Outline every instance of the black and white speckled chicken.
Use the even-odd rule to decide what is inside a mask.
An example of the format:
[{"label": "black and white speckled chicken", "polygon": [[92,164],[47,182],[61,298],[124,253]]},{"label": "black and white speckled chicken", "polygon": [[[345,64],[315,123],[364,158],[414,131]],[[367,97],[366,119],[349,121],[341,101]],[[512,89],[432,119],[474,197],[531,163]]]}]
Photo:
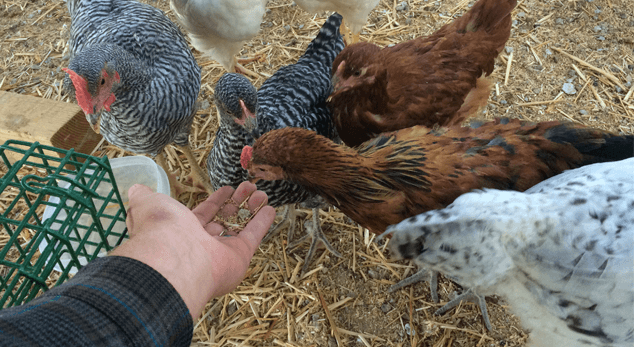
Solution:
[{"label": "black and white speckled chicken", "polygon": [[[313,41],[309,45],[305,53],[296,63],[281,68],[256,91],[247,78],[241,75],[228,73],[222,76],[215,87],[216,104],[220,117],[220,124],[212,150],[207,160],[207,167],[212,184],[215,188],[225,185],[237,186],[241,182],[248,179],[248,172],[240,166],[240,157],[244,146],[253,144],[255,137],[274,129],[289,127],[300,127],[311,130],[332,139],[337,138],[336,132],[326,100],[332,90],[330,79],[332,62],[345,45],[339,31],[341,16],[335,13],[328,18]],[[312,228],[306,228],[313,239],[304,267],[305,271],[318,240],[322,241],[333,254],[340,255],[326,240],[321,230],[316,205],[320,205],[321,198],[286,180],[258,183],[258,189],[265,191],[268,196],[270,205],[276,207],[298,203],[304,203],[313,208]],[[285,220],[290,222],[289,236],[293,230],[295,215],[294,207],[288,205],[285,214]],[[304,237],[294,244],[304,241]]]},{"label": "black and white speckled chicken", "polygon": [[467,288],[470,295],[477,297],[484,315],[487,309],[481,296],[496,293],[506,298],[513,311],[530,331],[528,346],[634,346],[634,213],[634,158],[621,161],[595,164],[564,172],[521,192],[492,190],[476,191],[462,195],[446,208],[427,212],[407,219],[388,228],[385,234],[393,234],[389,246],[393,254],[406,258],[412,258],[421,266],[445,273]]},{"label": "black and white speckled chicken", "polygon": [[[188,137],[196,109],[195,105],[200,87],[201,71],[178,27],[167,18],[163,12],[149,5],[129,0],[68,0],[68,7],[71,17],[70,62],[64,82],[64,89],[75,97],[94,130],[103,135],[108,142],[131,152],[153,155],[169,174],[167,163],[161,154],[164,147],[173,142],[181,147],[191,166],[194,184],[209,191],[213,191],[206,176],[198,164],[189,147]],[[186,188],[170,174],[170,182],[173,193]]]}]

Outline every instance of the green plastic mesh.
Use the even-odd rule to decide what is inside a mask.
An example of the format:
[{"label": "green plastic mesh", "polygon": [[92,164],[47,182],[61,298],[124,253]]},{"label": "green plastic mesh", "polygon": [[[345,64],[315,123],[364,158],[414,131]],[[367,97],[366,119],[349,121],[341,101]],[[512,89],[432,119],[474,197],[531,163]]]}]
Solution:
[{"label": "green plastic mesh", "polygon": [[[5,308],[25,303],[52,287],[60,284],[89,261],[117,246],[126,235],[125,222],[126,214],[107,156],[100,158],[35,143],[10,140],[0,146],[0,266],[0,307]],[[22,158],[11,163],[9,158]],[[45,210],[49,218],[43,218]]]}]

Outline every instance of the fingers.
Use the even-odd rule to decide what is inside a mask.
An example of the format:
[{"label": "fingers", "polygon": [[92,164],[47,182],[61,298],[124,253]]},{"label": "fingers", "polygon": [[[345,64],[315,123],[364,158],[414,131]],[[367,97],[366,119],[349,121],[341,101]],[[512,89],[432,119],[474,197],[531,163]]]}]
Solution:
[{"label": "fingers", "polygon": [[248,203],[248,207],[249,211],[253,213],[256,209],[262,205],[267,205],[268,203],[268,197],[265,192],[259,191],[255,191],[251,196],[249,199]]},{"label": "fingers", "polygon": [[[268,198],[265,192],[256,191],[256,186],[249,182],[242,182],[235,191],[230,186],[223,187],[214,193],[206,200],[198,206],[192,211],[196,216],[198,220],[205,229],[211,235],[217,235],[222,232],[223,227],[216,223],[209,223],[217,215],[225,219],[237,213],[239,207],[244,201],[248,199],[247,206],[252,214],[256,209],[268,203]],[[255,248],[263,236],[260,236],[256,241],[254,237]],[[229,232],[227,235],[235,236],[235,233]],[[226,203],[229,199],[235,203]],[[273,218],[275,214],[273,211]]]},{"label": "fingers", "polygon": [[232,197],[235,202],[239,205],[243,202],[255,191],[256,191],[256,187],[255,184],[248,182],[242,182],[238,187]]},{"label": "fingers", "polygon": [[205,225],[211,221],[218,212],[223,205],[225,201],[231,197],[234,192],[233,188],[229,186],[224,186],[212,194],[204,201],[200,204],[192,211],[196,216],[201,224],[201,225]]},{"label": "fingers", "polygon": [[242,239],[249,248],[251,256],[254,254],[262,239],[268,231],[275,218],[275,209],[270,206],[264,206],[237,236],[237,237]]},{"label": "fingers", "polygon": [[231,198],[235,204],[226,204],[222,209],[220,213],[222,217],[226,218],[238,212],[238,207],[253,194],[256,190],[256,186],[249,182],[242,182],[238,187],[231,197]]}]

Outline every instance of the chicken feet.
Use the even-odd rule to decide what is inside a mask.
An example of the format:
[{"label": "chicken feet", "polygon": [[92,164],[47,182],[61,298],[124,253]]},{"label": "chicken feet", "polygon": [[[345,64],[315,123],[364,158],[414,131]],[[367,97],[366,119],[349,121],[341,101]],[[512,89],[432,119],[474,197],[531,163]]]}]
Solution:
[{"label": "chicken feet", "polygon": [[351,44],[358,43],[360,40],[360,33],[355,34],[345,25],[344,20],[346,19],[342,19],[342,22],[340,26],[340,32],[343,38],[346,45],[346,46]]},{"label": "chicken feet", "polygon": [[[427,280],[430,284],[430,289],[433,302],[438,303],[439,299],[437,290],[438,286],[438,276],[439,272],[422,268],[418,272],[392,286],[388,289],[388,293],[391,293],[406,286]],[[462,294],[457,296],[439,309],[433,314],[441,315],[452,308],[458,305],[462,301],[472,302],[476,304],[480,307],[485,325],[490,332],[492,329],[486,308],[486,304],[484,296],[480,296],[470,289]],[[453,280],[455,280],[449,276],[444,276]]]},{"label": "chicken feet", "polygon": [[202,169],[198,163],[191,150],[190,146],[178,146],[185,155],[190,165],[191,172],[186,178],[186,183],[190,180],[192,181],[192,185],[194,189],[194,192],[206,192],[210,195],[215,191],[211,184],[209,177]]},{"label": "chicken feet", "polygon": [[443,314],[452,308],[459,305],[461,301],[470,302],[477,304],[480,307],[485,325],[488,330],[492,332],[492,327],[489,319],[487,310],[486,305],[485,297],[481,296],[476,293],[472,289],[468,289],[467,291],[457,296],[435,312],[434,315],[441,315]]},{"label": "chicken feet", "polygon": [[277,224],[272,226],[267,234],[263,239],[261,243],[265,243],[273,237],[281,228],[287,224],[289,224],[288,230],[287,239],[288,240],[292,239],[296,223],[295,224],[296,220],[299,215],[294,205],[290,204],[289,205],[285,205],[282,214],[282,220]]},{"label": "chicken feet", "polygon": [[313,238],[312,240],[301,271],[302,274],[306,273],[309,264],[315,252],[319,241],[321,241],[330,252],[341,259],[342,255],[329,243],[324,234],[319,219],[319,208],[312,208],[312,226],[308,220],[306,225],[305,223],[306,234],[299,239],[288,245],[289,249],[295,248],[309,237]]},{"label": "chicken feet", "polygon": [[[388,289],[388,293],[391,293],[402,288],[425,280],[429,281],[432,300],[436,303],[439,302],[438,291],[437,293],[438,281],[438,272],[436,271],[424,269],[420,269],[418,272],[411,276],[402,280]],[[428,279],[424,277],[429,276]]]},{"label": "chicken feet", "polygon": [[257,54],[253,57],[247,58],[240,58],[234,57],[233,70],[229,72],[235,72],[255,78],[259,78],[260,75],[250,70],[242,65],[255,61],[261,61],[265,58],[263,54]]},{"label": "chicken feet", "polygon": [[210,195],[214,190],[206,176],[195,159],[189,147],[190,146],[182,146],[181,149],[188,159],[191,168],[191,172],[186,179],[192,181],[193,186],[191,187],[179,182],[174,173],[170,169],[165,158],[161,152],[156,157],[156,161],[164,170],[167,174],[170,186],[170,194],[173,198],[177,199],[182,193],[187,192],[198,193],[206,191]]}]

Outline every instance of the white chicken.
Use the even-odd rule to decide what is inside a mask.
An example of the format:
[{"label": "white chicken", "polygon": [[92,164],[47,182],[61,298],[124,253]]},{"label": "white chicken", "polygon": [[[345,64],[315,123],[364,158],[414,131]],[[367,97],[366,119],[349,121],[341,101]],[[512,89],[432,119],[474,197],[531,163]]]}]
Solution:
[{"label": "white chicken", "polygon": [[315,13],[323,11],[335,11],[342,15],[344,19],[341,25],[341,32],[345,39],[347,44],[355,43],[359,42],[359,36],[361,31],[367,20],[369,14],[378,4],[380,0],[295,0],[296,4],[304,10],[310,13]]},{"label": "white chicken", "polygon": [[[384,235],[394,234],[389,244],[390,250],[399,257],[414,258],[418,265],[441,272],[468,288],[467,296],[476,297],[496,293],[505,297],[525,327],[531,330],[529,346],[634,346],[634,201],[634,158],[623,161],[595,164],[569,171],[542,182],[524,192],[490,190],[476,191],[462,195],[445,209],[426,212],[389,227]],[[480,306],[485,314],[484,300],[480,299]]]},{"label": "white chicken", "polygon": [[194,47],[218,62],[229,72],[239,72],[251,75],[255,74],[243,67],[240,62],[245,63],[254,59],[245,59],[239,60],[235,57],[240,51],[245,42],[253,38],[259,32],[267,0],[170,0],[170,5],[180,22],[188,33]]}]

